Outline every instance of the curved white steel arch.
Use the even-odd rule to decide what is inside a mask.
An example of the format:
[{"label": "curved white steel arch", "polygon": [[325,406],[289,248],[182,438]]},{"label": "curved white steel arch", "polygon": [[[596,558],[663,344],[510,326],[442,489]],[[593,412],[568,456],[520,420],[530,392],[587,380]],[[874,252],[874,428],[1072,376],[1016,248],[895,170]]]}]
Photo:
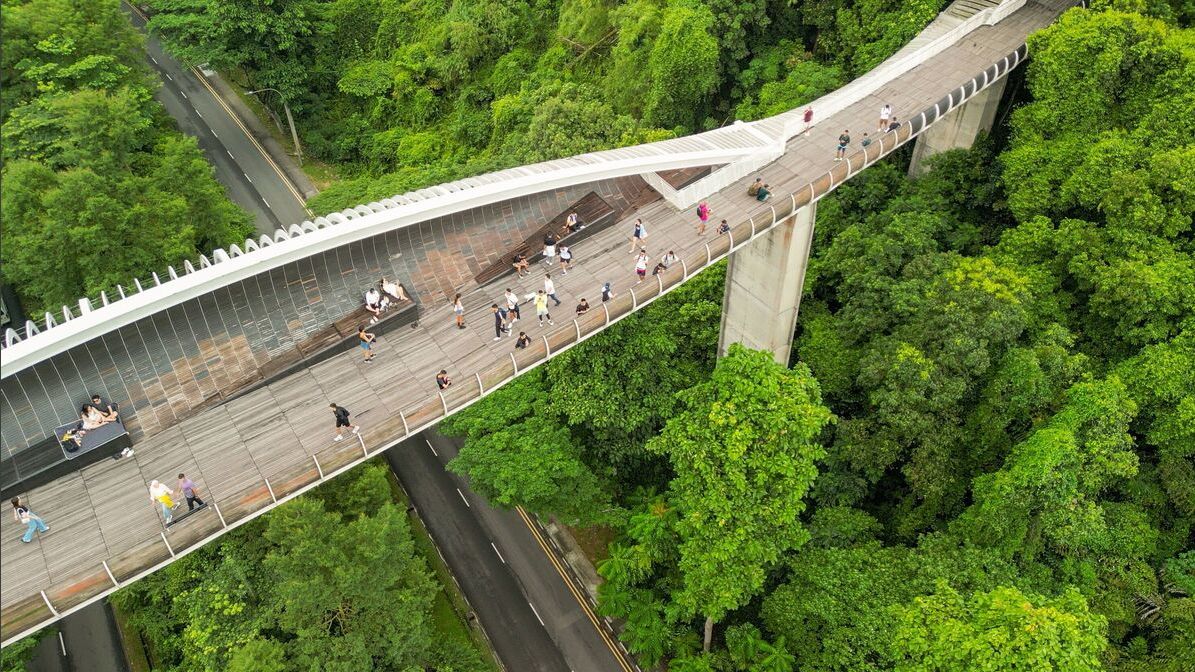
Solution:
[{"label": "curved white steel arch", "polygon": [[[187,273],[162,281],[154,273],[154,285],[145,288],[134,278],[138,291],[95,309],[87,298],[80,299],[78,317],[65,305],[61,322],[47,313],[45,329],[27,321],[24,339],[11,329],[6,332],[0,357],[0,377],[7,377],[101,335],[188,300],[283,265],[395,229],[509,199],[559,188],[639,174],[676,206],[684,208],[738,180],[781,155],[788,140],[798,134],[798,110],[750,123],[740,123],[691,136],[527,165],[438,185],[278,229],[273,236],[245,241],[244,248],[216,249],[210,261],[201,256],[199,269],[187,268]],[[850,105],[982,26],[995,24],[1025,4],[1026,0],[1006,0],[999,5],[980,11],[918,46],[915,41],[870,72],[813,103],[822,119]],[[678,192],[654,175],[658,171],[725,164],[724,168]],[[944,12],[921,36],[933,33],[936,25],[948,15]]]}]

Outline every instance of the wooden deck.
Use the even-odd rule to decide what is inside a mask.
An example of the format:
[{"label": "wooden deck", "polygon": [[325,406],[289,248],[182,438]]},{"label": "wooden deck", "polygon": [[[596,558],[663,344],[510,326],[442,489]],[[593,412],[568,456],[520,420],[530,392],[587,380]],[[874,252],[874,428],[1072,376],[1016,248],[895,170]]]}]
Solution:
[{"label": "wooden deck", "polygon": [[[636,286],[630,244],[632,217],[575,246],[574,268],[566,276],[539,263],[530,278],[507,277],[465,295],[468,329],[457,330],[450,305],[423,305],[419,326],[382,337],[374,363],[362,363],[360,351],[347,352],[170,427],[137,443],[135,457],[98,464],[24,495],[24,499],[53,529],[28,545],[19,541],[24,529],[8,514],[0,520],[2,635],[5,644],[158,567],[307,488],[354,465],[457,410],[680,284],[686,277],[724,256],[772,224],[849,177],[847,162],[833,162],[835,139],[844,128],[851,128],[857,150],[862,131],[871,131],[880,105],[890,103],[904,122],[1024,44],[1026,34],[1049,23],[1066,4],[1057,0],[1046,4],[1033,2],[998,25],[984,29],[902,77],[899,82],[834,117],[820,121],[809,136],[793,139],[785,156],[762,171],[775,197],[761,205],[744,193],[751,178],[707,199],[713,213],[706,237],[695,235],[696,213],[675,211],[662,200],[638,212],[649,228],[647,247],[654,261],[671,248],[683,261],[664,274]],[[495,343],[490,307],[509,286],[522,296],[542,287],[544,270],[551,270],[563,304],[553,310],[556,326],[539,328],[530,305],[514,328],[531,334],[534,347],[517,352],[510,337]],[[146,484],[154,478],[173,486],[180,471],[194,479],[209,507],[166,532]],[[347,407],[364,430],[361,439],[335,442],[330,402]],[[868,148],[868,164],[912,138],[908,124]],[[433,375],[444,367],[455,381],[443,396],[437,392]],[[602,308],[599,289],[608,281],[620,295]],[[574,321],[574,306],[584,296],[595,309]],[[735,225],[730,236],[716,236],[716,223],[724,217]],[[862,152],[850,161],[854,174],[864,165]]]}]

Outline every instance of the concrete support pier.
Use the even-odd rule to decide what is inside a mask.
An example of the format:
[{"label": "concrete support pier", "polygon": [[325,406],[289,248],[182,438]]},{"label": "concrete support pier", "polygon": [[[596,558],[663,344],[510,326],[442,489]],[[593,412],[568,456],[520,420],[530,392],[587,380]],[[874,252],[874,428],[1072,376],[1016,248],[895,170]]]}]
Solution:
[{"label": "concrete support pier", "polygon": [[719,356],[725,355],[731,343],[740,343],[754,349],[770,350],[779,364],[788,364],[814,231],[816,207],[816,202],[799,210],[787,220],[764,235],[730,255],[726,279],[719,344]]},{"label": "concrete support pier", "polygon": [[909,175],[915,178],[928,170],[924,160],[939,153],[953,149],[970,147],[981,132],[988,132],[992,128],[1005,87],[1006,79],[1001,79],[980,92],[927,129],[917,137],[909,170]]}]

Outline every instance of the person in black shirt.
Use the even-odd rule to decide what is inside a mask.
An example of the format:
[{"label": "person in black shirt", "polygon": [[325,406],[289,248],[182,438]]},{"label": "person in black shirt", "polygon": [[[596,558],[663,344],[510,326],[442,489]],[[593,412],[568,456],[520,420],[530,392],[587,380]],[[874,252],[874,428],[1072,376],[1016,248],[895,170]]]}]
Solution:
[{"label": "person in black shirt", "polygon": [[530,338],[525,332],[521,331],[516,341],[515,347],[518,349],[525,349],[530,343]]},{"label": "person in black shirt", "polygon": [[512,259],[512,266],[520,276],[525,273],[529,275],[530,273],[529,268],[529,263],[526,258],[526,256],[520,253],[515,255]]},{"label": "person in black shirt", "polygon": [[436,382],[439,389],[442,390],[447,388],[452,384],[446,370],[442,369],[436,376]]},{"label": "person in black shirt", "polygon": [[576,315],[583,315],[589,311],[590,307],[586,299],[582,298],[576,308]]},{"label": "person in black shirt", "polygon": [[336,430],[337,434],[334,440],[339,441],[343,440],[343,430],[347,428],[354,434],[359,434],[361,428],[352,424],[349,419],[350,413],[346,408],[340,407],[334,403],[329,405],[333,412],[336,423]]},{"label": "person in black shirt", "polygon": [[543,247],[544,260],[547,265],[551,266],[556,255],[556,250],[557,238],[550,232],[544,236]]}]

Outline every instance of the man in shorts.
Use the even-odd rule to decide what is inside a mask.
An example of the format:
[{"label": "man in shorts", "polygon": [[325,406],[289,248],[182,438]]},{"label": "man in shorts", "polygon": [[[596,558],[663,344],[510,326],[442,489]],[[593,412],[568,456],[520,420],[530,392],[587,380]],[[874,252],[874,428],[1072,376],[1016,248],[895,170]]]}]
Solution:
[{"label": "man in shorts", "polygon": [[844,130],[838,139],[837,150],[835,161],[839,161],[843,160],[847,147],[851,141],[849,130]]},{"label": "man in shorts", "polygon": [[339,441],[343,440],[343,430],[348,429],[354,434],[359,434],[361,428],[352,424],[349,419],[350,413],[347,409],[340,407],[333,402],[330,407],[334,414],[337,434],[334,440]]}]

